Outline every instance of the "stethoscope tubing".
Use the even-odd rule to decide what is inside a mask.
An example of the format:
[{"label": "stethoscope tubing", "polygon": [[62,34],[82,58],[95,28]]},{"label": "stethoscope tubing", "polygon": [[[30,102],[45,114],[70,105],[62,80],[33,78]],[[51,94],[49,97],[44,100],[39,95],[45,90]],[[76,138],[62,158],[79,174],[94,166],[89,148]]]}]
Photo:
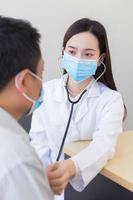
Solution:
[{"label": "stethoscope tubing", "polygon": [[81,99],[83,95],[87,92],[87,89],[84,90],[76,101],[72,101],[70,98],[68,88],[67,90],[67,86],[65,86],[65,87],[67,94],[68,101],[70,102],[71,106],[70,114],[68,120],[64,134],[61,144],[58,154],[57,159],[56,157],[56,161],[59,161],[61,155],[63,150],[64,145],[66,138],[70,125],[72,117],[74,105],[77,104],[78,104],[78,103]]}]

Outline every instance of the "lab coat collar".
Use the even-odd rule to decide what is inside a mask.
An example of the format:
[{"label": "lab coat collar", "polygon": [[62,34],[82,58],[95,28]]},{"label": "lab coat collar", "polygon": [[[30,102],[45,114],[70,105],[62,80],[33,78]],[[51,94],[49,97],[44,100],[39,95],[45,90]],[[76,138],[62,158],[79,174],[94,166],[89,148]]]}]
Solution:
[{"label": "lab coat collar", "polygon": [[87,98],[90,97],[95,97],[100,96],[100,89],[99,85],[97,81],[96,82],[94,77],[93,77],[91,82],[90,83],[87,87],[86,90],[87,88]]},{"label": "lab coat collar", "polygon": [[[58,80],[60,81],[56,83],[57,85],[55,88],[54,92],[54,96],[53,94],[55,101],[62,102],[66,103],[67,101],[67,93],[65,88],[64,83],[62,79],[62,78]],[[63,76],[66,78],[66,75]]]},{"label": "lab coat collar", "polygon": [[[55,100],[59,102],[64,102],[65,104],[68,100],[67,97],[67,93],[63,83],[62,79],[58,80],[61,81],[57,83],[58,85],[59,86],[55,87],[54,96]],[[88,91],[87,92],[87,98],[100,96],[100,89],[99,85],[97,81],[94,83],[95,79],[93,77],[91,82],[87,87]]]},{"label": "lab coat collar", "polygon": [[9,133],[13,134],[17,134],[16,133],[20,135],[21,134],[27,138],[27,134],[26,132],[19,124],[15,119],[16,118],[14,118],[6,111],[2,108],[0,106],[0,126],[4,128],[4,129],[8,129],[12,132]]}]

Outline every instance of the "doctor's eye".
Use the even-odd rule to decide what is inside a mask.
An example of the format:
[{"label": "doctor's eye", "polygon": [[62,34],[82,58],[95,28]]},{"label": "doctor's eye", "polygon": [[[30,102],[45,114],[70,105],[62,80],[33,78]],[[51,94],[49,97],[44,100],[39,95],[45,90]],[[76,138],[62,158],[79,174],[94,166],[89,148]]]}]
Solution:
[{"label": "doctor's eye", "polygon": [[67,52],[71,55],[75,55],[77,53],[75,51],[71,50],[70,50]]},{"label": "doctor's eye", "polygon": [[91,53],[85,53],[85,57],[88,58],[92,58],[94,55]]}]

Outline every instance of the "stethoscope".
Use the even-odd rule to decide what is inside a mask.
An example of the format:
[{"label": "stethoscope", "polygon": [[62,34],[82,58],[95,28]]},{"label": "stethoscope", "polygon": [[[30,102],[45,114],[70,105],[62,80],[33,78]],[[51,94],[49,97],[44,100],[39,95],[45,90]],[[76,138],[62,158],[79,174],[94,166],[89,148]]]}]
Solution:
[{"label": "stethoscope", "polygon": [[[83,96],[87,91],[87,89],[84,89],[82,93],[81,93],[79,97],[76,101],[72,101],[69,95],[69,92],[67,87],[68,83],[68,77],[67,80],[65,84],[64,85],[67,93],[67,97],[69,102],[71,105],[70,113],[66,127],[63,138],[61,144],[58,154],[57,159],[56,157],[56,161],[60,161],[59,160],[61,156],[64,145],[66,139],[66,135],[67,136],[70,125],[70,123],[72,119],[73,109],[75,104],[78,104],[81,99]],[[93,85],[94,85],[97,80],[105,73],[106,69],[106,65],[102,62],[101,62],[103,65],[104,66],[104,70],[100,76],[96,78],[94,82],[92,83],[91,88],[92,86]],[[60,68],[59,69],[60,71]],[[63,81],[64,83],[64,80]]]},{"label": "stethoscope", "polygon": [[70,113],[69,116],[66,127],[62,141],[58,154],[57,159],[56,157],[56,161],[59,161],[60,157],[61,156],[64,145],[66,138],[70,125],[72,119],[73,109],[75,104],[79,104],[78,103],[86,92],[87,92],[87,89],[86,89],[81,93],[79,97],[76,101],[72,101],[69,95],[69,92],[67,87],[68,79],[67,80],[67,84],[66,82],[65,88],[67,93],[67,97],[69,102],[71,105]]}]

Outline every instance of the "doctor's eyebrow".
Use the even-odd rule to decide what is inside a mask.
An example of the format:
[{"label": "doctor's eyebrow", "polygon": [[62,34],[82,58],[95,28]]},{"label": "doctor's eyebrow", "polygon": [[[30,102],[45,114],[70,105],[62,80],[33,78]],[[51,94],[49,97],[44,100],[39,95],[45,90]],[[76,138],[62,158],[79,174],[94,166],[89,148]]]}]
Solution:
[{"label": "doctor's eyebrow", "polygon": [[[96,51],[96,50],[91,48],[88,48],[84,49],[84,51]],[[73,48],[71,49],[77,50],[79,48],[72,46],[68,46],[68,48]]]},{"label": "doctor's eyebrow", "polygon": [[68,46],[68,48],[71,48],[76,50],[77,49],[79,48],[72,46]]},{"label": "doctor's eyebrow", "polygon": [[97,51],[95,49],[87,48],[88,49],[83,49],[86,51]]}]

